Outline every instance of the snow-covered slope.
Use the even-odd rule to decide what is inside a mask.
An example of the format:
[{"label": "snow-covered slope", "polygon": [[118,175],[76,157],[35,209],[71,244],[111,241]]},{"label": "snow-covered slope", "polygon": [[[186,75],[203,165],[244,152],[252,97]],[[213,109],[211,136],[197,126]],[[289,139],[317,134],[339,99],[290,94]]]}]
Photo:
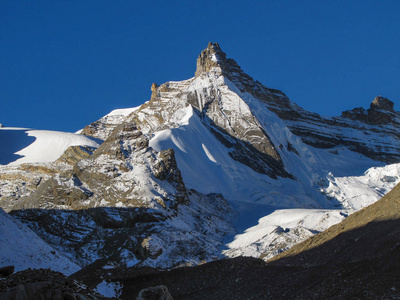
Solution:
[{"label": "snow-covered slope", "polygon": [[0,267],[11,265],[14,265],[16,271],[20,271],[29,268],[50,268],[68,275],[78,271],[80,267],[72,262],[46,243],[25,225],[14,219],[6,213],[0,208]]},{"label": "snow-covered slope", "polygon": [[18,128],[0,128],[0,164],[5,165],[16,165],[24,163],[43,162],[49,162],[54,161],[62,155],[68,147],[78,145],[83,146],[98,147],[101,141],[90,137],[87,137],[77,134],[63,132],[42,130],[34,130]]},{"label": "snow-covered slope", "polygon": [[[345,146],[327,150],[317,149],[302,143],[299,138],[288,132],[287,140],[299,149],[297,155],[292,151],[280,152],[285,164],[297,180],[281,178],[275,180],[260,174],[232,159],[228,154],[229,150],[225,147],[206,129],[192,109],[188,106],[187,113],[176,128],[164,130],[156,133],[150,142],[151,146],[159,151],[163,149],[173,148],[185,183],[189,187],[205,193],[220,193],[240,212],[236,225],[239,235],[234,237],[232,242],[226,238],[227,248],[223,253],[228,256],[246,255],[258,257],[263,254],[266,259],[271,257],[316,233],[320,232],[341,221],[347,215],[378,200],[400,181],[400,163],[381,167],[368,167],[382,164],[350,151]],[[273,133],[283,141],[285,127],[278,123]],[[328,208],[328,210],[314,209],[295,209],[298,208]],[[270,116],[269,120],[274,120],[274,116]],[[247,228],[259,222],[255,227]],[[359,176],[342,176],[346,174]],[[289,222],[286,216],[290,216]]]},{"label": "snow-covered slope", "polygon": [[392,164],[381,167],[375,167],[368,169],[365,173],[360,176],[354,176],[334,177],[333,174],[328,174],[329,183],[327,187],[320,190],[328,196],[336,199],[341,202],[344,208],[352,210],[358,210],[375,202],[393,189],[400,179],[400,164]]}]

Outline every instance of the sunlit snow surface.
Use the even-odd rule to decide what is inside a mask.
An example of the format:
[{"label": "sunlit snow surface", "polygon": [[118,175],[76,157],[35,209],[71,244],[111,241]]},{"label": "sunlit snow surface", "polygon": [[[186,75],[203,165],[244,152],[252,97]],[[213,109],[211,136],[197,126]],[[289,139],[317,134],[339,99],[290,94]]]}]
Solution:
[{"label": "sunlit snow surface", "polygon": [[0,128],[0,165],[18,165],[24,163],[34,163],[38,162],[43,163],[55,161],[63,154],[68,147],[73,146],[83,146],[98,147],[101,141],[85,136],[77,134],[56,131],[24,129],[18,128]]},{"label": "sunlit snow surface", "polygon": [[104,117],[116,116],[117,117],[125,117],[132,113],[133,112],[140,108],[140,106],[136,107],[123,109],[116,109],[112,111]]}]

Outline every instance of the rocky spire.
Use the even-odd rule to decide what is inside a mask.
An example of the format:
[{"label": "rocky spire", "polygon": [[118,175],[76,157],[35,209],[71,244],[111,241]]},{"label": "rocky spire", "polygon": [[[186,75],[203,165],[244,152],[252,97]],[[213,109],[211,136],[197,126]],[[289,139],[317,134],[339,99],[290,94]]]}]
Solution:
[{"label": "rocky spire", "polygon": [[152,91],[151,99],[153,99],[157,97],[157,91],[158,85],[155,83],[153,83],[151,87],[151,93]]},{"label": "rocky spire", "polygon": [[218,43],[209,42],[207,48],[202,51],[197,60],[197,66],[195,74],[195,78],[199,76],[203,73],[209,72],[215,68],[214,70],[230,79],[230,80],[235,81],[234,79],[237,77],[242,79],[254,81],[250,76],[243,72],[241,68],[236,62],[236,61],[230,58],[227,59],[226,55],[221,49]]},{"label": "rocky spire", "polygon": [[[212,70],[213,67],[221,68],[221,61],[222,63],[226,62],[226,55],[220,48],[219,44],[215,43],[209,42],[207,48],[202,51],[197,60],[197,65],[196,69],[195,76],[196,77],[203,73],[206,73]],[[222,70],[218,71],[222,72]]]},{"label": "rocky spire", "polygon": [[391,123],[394,119],[393,113],[394,111],[394,103],[390,100],[384,97],[378,96],[372,102],[369,109],[367,110],[368,112],[368,119],[369,123],[376,125],[381,124],[386,124]]},{"label": "rocky spire", "polygon": [[278,102],[282,105],[288,106],[288,100],[285,94],[278,90],[268,88],[260,83],[244,72],[235,60],[226,57],[226,54],[221,49],[218,43],[209,42],[207,48],[202,51],[197,60],[197,66],[195,74],[195,77],[199,77],[201,74],[209,72],[213,70],[226,77],[232,82],[243,92],[248,92],[252,94],[257,98],[264,100],[275,102]]},{"label": "rocky spire", "polygon": [[390,100],[387,98],[381,96],[377,96],[371,104],[370,107],[370,109],[378,109],[385,110],[393,112],[394,110],[394,103]]}]

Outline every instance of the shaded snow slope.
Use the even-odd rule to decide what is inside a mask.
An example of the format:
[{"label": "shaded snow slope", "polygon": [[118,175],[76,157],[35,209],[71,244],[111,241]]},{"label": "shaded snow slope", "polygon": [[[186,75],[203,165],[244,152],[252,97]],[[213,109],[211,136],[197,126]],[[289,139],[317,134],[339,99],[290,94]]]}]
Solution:
[{"label": "shaded snow slope", "polygon": [[77,134],[64,132],[41,130],[36,130],[17,128],[0,128],[0,164],[5,165],[16,165],[24,163],[45,162],[49,162],[57,160],[65,151],[69,147],[78,145],[83,146],[98,147],[101,141],[96,139]]},{"label": "shaded snow slope", "polygon": [[263,254],[265,259],[267,259],[289,248],[293,245],[313,235],[317,232],[320,232],[341,221],[346,217],[341,210],[292,209],[285,209],[283,210],[277,210],[259,220],[257,225],[247,229],[244,233],[236,235],[234,240],[227,245],[227,250],[223,251],[224,254],[231,257],[240,256],[247,256],[258,257]]},{"label": "shaded snow slope", "polygon": [[0,267],[9,265],[13,265],[16,271],[20,271],[29,268],[50,268],[68,275],[78,271],[80,267],[61,255],[40,238],[26,226],[11,217],[0,208]]}]

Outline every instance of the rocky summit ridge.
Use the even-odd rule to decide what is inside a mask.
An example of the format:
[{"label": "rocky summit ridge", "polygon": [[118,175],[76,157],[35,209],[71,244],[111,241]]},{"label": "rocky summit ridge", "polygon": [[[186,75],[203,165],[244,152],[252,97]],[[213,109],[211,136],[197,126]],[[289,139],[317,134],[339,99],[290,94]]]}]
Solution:
[{"label": "rocky summit ridge", "polygon": [[52,162],[0,165],[0,206],[16,219],[27,225],[46,242],[81,267],[95,263],[104,269],[149,267],[172,268],[184,265],[195,265],[225,257],[242,255],[271,257],[342,220],[348,215],[379,199],[400,181],[400,164],[384,165],[400,162],[400,116],[389,99],[377,96],[368,109],[356,108],[336,117],[325,117],[305,110],[294,103],[282,92],[265,86],[245,73],[233,59],[228,58],[217,43],[209,43],[197,58],[195,76],[186,80],[151,85],[151,98],[139,107],[114,111],[85,127],[80,134],[103,140],[100,146],[76,145],[69,147],[60,158]]}]

